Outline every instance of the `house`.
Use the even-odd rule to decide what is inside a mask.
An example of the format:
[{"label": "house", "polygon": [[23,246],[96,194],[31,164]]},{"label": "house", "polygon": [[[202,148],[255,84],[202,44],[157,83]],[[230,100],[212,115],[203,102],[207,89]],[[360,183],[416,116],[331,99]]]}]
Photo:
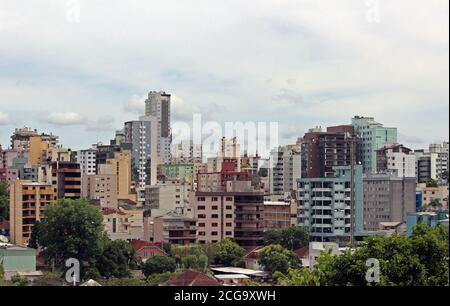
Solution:
[{"label": "house", "polygon": [[264,267],[260,264],[259,260],[259,256],[260,252],[265,248],[263,247],[256,247],[248,251],[244,258],[245,263],[245,267],[248,269],[255,270],[263,270]]},{"label": "house", "polygon": [[250,277],[247,276],[242,274],[222,274],[218,275],[213,276],[225,286],[244,286],[246,280],[250,280]]},{"label": "house", "polygon": [[162,285],[163,286],[187,287],[202,287],[221,286],[221,283],[213,277],[206,274],[199,272],[191,271],[187,271],[171,279]]},{"label": "house", "polygon": [[3,267],[5,272],[5,280],[11,280],[12,276],[19,275],[28,279],[33,280],[38,277],[42,276],[42,272],[36,271],[36,250],[29,248],[14,245],[7,243],[0,243],[0,263]]},{"label": "house", "polygon": [[146,262],[149,258],[156,256],[167,256],[167,253],[160,247],[159,246],[146,241],[140,240],[133,240],[130,242],[130,246],[135,250],[136,254],[136,255],[142,262]]},{"label": "house", "polygon": [[309,268],[310,267],[309,254],[309,246],[308,246],[301,248],[294,251],[295,254],[297,255],[301,262],[303,267],[305,268]]},{"label": "house", "polygon": [[10,223],[7,221],[0,221],[0,235],[9,238],[10,236]]}]

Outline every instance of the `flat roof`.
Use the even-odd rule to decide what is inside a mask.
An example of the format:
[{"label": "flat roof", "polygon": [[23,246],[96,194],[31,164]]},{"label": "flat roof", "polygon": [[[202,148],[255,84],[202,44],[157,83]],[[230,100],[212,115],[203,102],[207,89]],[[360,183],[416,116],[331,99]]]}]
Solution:
[{"label": "flat roof", "polygon": [[224,280],[225,279],[249,279],[249,277],[245,275],[241,274],[224,274],[220,275],[215,275],[214,277],[218,279]]},{"label": "flat roof", "polygon": [[221,268],[211,268],[212,271],[224,273],[229,274],[234,274],[252,276],[267,276],[267,273],[263,271],[259,271],[255,270],[241,268],[231,267],[225,267]]}]

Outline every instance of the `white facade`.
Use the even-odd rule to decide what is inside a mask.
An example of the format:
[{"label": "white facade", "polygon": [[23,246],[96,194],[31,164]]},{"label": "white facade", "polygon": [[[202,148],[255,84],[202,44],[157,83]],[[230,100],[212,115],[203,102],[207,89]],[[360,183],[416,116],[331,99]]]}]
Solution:
[{"label": "white facade", "polygon": [[408,154],[401,152],[395,152],[391,149],[386,151],[387,165],[387,171],[395,171],[399,177],[416,177],[416,158],[414,154]]},{"label": "white facade", "polygon": [[96,157],[97,149],[94,147],[90,149],[77,151],[76,160],[80,165],[82,176],[87,175],[95,175],[96,173]]},{"label": "white facade", "polygon": [[192,215],[192,211],[190,208],[189,197],[192,190],[192,185],[187,183],[177,182],[169,182],[151,186],[146,186],[146,205],[153,209],[161,209],[168,212],[174,212],[180,215],[191,217]]},{"label": "white facade", "polygon": [[146,116],[153,116],[157,118],[157,127],[158,131],[157,135],[158,139],[157,144],[157,152],[159,159],[159,164],[169,164],[171,161],[171,145],[172,141],[171,126],[171,95],[164,92],[155,92],[153,91],[148,94],[148,98],[145,103],[146,105],[145,112]]}]

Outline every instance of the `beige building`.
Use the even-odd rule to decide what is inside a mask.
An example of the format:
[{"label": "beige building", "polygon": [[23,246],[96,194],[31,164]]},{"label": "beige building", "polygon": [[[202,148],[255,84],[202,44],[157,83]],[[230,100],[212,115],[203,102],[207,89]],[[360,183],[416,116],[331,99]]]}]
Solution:
[{"label": "beige building", "polygon": [[430,207],[430,205],[433,201],[434,200],[439,200],[441,204],[442,204],[444,209],[448,209],[449,205],[449,188],[447,184],[447,186],[431,187],[427,187],[426,184],[417,184],[416,192],[417,191],[422,193],[422,207]]},{"label": "beige building", "polygon": [[64,162],[70,161],[70,151],[61,147],[57,146],[57,138],[54,136],[48,135],[42,134],[44,135],[34,136],[30,137],[29,146],[28,160],[28,164],[34,166],[39,165],[48,164],[59,161]]},{"label": "beige building", "polygon": [[86,175],[82,177],[82,197],[91,201],[95,201],[99,203],[101,208],[111,208],[115,209],[118,205],[117,182],[117,176],[110,174],[101,174],[97,175]]},{"label": "beige building", "polygon": [[190,207],[189,198],[192,191],[192,185],[189,183],[181,181],[166,181],[153,186],[147,186],[145,193],[145,202],[146,206],[152,209],[161,209],[167,211],[174,212],[180,215],[188,216],[192,217],[192,211]]},{"label": "beige building", "polygon": [[111,240],[125,240],[129,241],[134,240],[142,240],[144,237],[144,233],[143,210],[127,210],[123,208],[114,209],[108,208],[103,208],[102,211],[104,228],[108,236]]},{"label": "beige building", "polygon": [[196,236],[197,230],[196,223],[195,219],[174,214],[168,214],[163,216],[154,218],[153,223],[153,243],[167,243],[188,245],[189,244],[194,244],[196,241]]},{"label": "beige building", "polygon": [[117,196],[119,200],[130,200],[136,203],[136,194],[132,194],[131,190],[132,188],[132,166],[131,159],[132,159],[130,151],[125,150],[120,152],[116,152],[113,158],[106,161],[106,167],[99,167],[99,174],[111,174],[117,176]]},{"label": "beige building", "polygon": [[10,219],[11,241],[17,245],[24,246],[28,244],[35,222],[43,219],[45,214],[45,206],[55,203],[57,197],[54,189],[51,184],[38,183],[34,183],[30,181],[19,181],[14,182],[10,187]]}]

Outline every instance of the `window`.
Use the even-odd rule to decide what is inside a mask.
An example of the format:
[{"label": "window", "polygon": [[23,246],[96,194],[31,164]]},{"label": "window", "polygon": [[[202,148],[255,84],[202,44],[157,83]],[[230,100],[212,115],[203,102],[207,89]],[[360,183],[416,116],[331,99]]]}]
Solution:
[{"label": "window", "polygon": [[233,201],[233,197],[226,197],[226,201],[230,202]]},{"label": "window", "polygon": [[204,210],[207,208],[204,206],[198,206],[198,210]]},{"label": "window", "polygon": [[213,214],[212,217],[214,219],[218,219],[218,215],[217,214]]},{"label": "window", "polygon": [[227,213],[226,218],[230,219],[234,217],[233,216],[232,214],[228,214]]},{"label": "window", "polygon": [[218,210],[218,206],[212,206],[212,210]]}]

